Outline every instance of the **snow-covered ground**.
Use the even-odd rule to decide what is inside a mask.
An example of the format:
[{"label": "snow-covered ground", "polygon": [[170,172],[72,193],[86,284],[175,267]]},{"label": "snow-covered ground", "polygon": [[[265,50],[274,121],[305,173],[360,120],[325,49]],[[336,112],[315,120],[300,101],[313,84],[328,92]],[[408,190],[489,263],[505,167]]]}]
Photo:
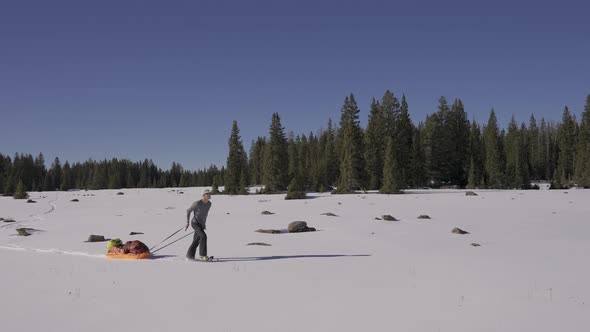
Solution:
[{"label": "snow-covered ground", "polygon": [[[182,194],[170,189],[121,190],[126,195],[115,195],[119,190],[30,193],[36,204],[0,197],[0,217],[13,217],[18,223],[0,223],[0,310],[2,331],[103,331],[107,330],[162,331],[377,331],[590,331],[590,190],[551,191],[477,191],[478,197],[465,196],[465,191],[413,191],[403,195],[344,195],[312,194],[310,199],[286,202],[283,195],[214,196],[208,222],[209,254],[221,258],[219,263],[191,263],[183,260],[190,236],[157,252],[155,259],[138,261],[104,259],[105,243],[86,243],[90,233],[126,240],[139,239],[150,247],[185,225],[187,207],[200,196],[201,188],[188,188]],[[291,234],[265,234],[253,232],[260,228],[284,229],[295,220],[304,220],[318,232]],[[15,236],[18,226],[42,230],[27,237]],[[401,221],[374,220],[388,213]],[[462,235],[450,233],[457,226],[472,234]],[[252,242],[265,242],[272,246],[245,246]],[[432,220],[417,219],[420,214],[429,214]],[[277,213],[273,215],[260,215],[265,210]],[[320,215],[332,211],[337,217]],[[129,232],[144,232],[130,237]],[[186,233],[182,230],[173,240]]]}]

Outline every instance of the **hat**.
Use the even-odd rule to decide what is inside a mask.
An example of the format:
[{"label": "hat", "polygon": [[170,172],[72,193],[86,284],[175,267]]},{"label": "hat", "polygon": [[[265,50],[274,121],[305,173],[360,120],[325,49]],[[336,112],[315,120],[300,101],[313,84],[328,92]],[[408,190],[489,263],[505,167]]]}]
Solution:
[{"label": "hat", "polygon": [[210,190],[206,189],[202,191],[202,196],[206,195],[210,195],[211,194]]}]

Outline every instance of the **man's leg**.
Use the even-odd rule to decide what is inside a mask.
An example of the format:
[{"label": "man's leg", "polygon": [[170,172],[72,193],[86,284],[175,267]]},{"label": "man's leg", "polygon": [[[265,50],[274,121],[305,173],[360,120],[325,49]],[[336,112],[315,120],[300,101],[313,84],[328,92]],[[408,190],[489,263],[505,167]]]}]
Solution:
[{"label": "man's leg", "polygon": [[197,226],[195,230],[195,236],[198,236],[198,240],[199,254],[201,256],[207,256],[207,236],[203,229],[199,226]]},{"label": "man's leg", "polygon": [[200,241],[199,234],[196,230],[193,237],[193,240],[187,252],[186,257],[194,260],[197,247],[198,246]]}]

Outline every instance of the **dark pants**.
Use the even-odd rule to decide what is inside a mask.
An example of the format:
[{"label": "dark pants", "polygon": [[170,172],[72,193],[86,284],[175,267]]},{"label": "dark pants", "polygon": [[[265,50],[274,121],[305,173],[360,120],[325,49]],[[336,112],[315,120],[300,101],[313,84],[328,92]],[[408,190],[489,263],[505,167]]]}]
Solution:
[{"label": "dark pants", "polygon": [[202,227],[196,223],[191,222],[191,226],[195,231],[192,242],[187,252],[187,258],[195,258],[196,249],[199,247],[199,256],[207,256],[207,236]]}]

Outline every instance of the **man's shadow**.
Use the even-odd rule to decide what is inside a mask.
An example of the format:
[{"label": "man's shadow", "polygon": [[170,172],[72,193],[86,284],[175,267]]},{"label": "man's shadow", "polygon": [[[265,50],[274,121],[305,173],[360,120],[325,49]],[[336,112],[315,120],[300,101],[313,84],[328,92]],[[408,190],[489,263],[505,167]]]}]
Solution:
[{"label": "man's shadow", "polygon": [[289,255],[269,256],[247,257],[223,257],[218,258],[218,262],[231,262],[254,261],[262,261],[271,260],[286,259],[309,258],[327,258],[350,257],[367,257],[372,256],[367,254],[352,255],[334,254],[327,254],[323,255]]}]

